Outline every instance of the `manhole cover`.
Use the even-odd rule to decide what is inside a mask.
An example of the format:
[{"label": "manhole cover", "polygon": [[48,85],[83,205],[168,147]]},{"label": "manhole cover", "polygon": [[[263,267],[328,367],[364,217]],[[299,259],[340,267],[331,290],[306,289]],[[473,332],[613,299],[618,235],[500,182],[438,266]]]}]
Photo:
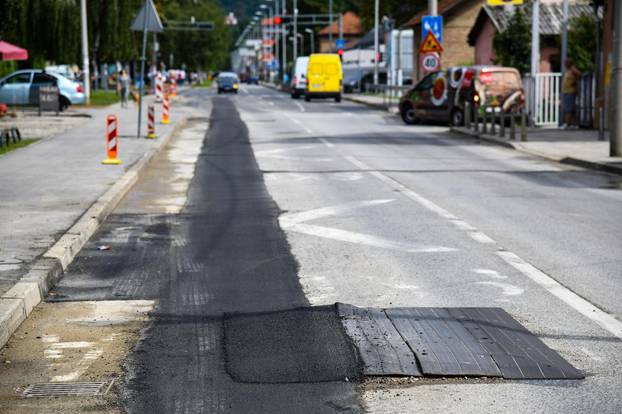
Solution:
[{"label": "manhole cover", "polygon": [[22,395],[24,397],[51,397],[74,396],[93,396],[104,395],[110,388],[112,381],[107,386],[107,382],[83,382],[79,383],[46,383],[29,385],[24,391]]}]

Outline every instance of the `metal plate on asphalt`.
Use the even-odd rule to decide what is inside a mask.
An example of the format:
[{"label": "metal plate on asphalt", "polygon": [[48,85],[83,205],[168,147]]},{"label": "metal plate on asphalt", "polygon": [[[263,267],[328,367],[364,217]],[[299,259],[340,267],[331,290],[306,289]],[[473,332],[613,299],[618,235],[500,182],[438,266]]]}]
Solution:
[{"label": "metal plate on asphalt", "polygon": [[370,376],[402,375],[409,376],[473,376],[502,377],[508,379],[582,379],[585,375],[571,365],[500,308],[396,308],[388,309],[358,308],[351,305],[337,304],[338,312],[346,331],[358,349],[364,366],[363,373]]}]

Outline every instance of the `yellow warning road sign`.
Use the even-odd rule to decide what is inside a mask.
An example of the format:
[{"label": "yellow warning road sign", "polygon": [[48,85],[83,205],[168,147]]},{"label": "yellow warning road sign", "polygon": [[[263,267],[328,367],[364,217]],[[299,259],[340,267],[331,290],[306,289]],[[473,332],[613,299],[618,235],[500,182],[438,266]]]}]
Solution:
[{"label": "yellow warning road sign", "polygon": [[492,6],[515,5],[519,5],[523,4],[523,0],[487,0],[487,5]]},{"label": "yellow warning road sign", "polygon": [[420,53],[439,52],[443,52],[444,50],[438,40],[432,32],[433,31],[428,31],[428,32],[419,50]]}]

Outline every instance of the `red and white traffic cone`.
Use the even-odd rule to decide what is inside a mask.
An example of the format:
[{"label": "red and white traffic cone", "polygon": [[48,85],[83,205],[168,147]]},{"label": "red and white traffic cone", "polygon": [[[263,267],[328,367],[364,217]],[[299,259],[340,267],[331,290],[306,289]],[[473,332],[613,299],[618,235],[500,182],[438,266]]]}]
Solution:
[{"label": "red and white traffic cone", "polygon": [[155,84],[155,88],[156,102],[162,102],[163,92],[163,80],[162,75],[158,72],[156,75]]},{"label": "red and white traffic cone", "polygon": [[118,158],[118,118],[114,115],[108,115],[107,120],[107,158],[101,164],[117,165],[122,163]]},{"label": "red and white traffic cone", "polygon": [[163,99],[162,114],[162,118],[161,123],[164,124],[168,124],[170,123],[169,112],[169,98],[168,93],[164,93]]},{"label": "red and white traffic cone", "polygon": [[148,108],[148,117],[147,130],[148,128],[147,138],[156,138],[155,125],[155,109],[154,105],[149,105]]}]

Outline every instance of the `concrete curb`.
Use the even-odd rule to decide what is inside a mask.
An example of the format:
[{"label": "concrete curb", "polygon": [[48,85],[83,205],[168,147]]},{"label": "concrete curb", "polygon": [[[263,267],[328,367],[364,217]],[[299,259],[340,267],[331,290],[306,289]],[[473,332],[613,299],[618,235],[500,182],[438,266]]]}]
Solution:
[{"label": "concrete curb", "polygon": [[502,139],[491,135],[478,133],[463,127],[452,127],[451,131],[464,135],[473,137],[486,142],[512,149],[534,156],[546,159],[552,161],[564,164],[571,165],[593,170],[602,171],[614,174],[622,175],[622,167],[618,167],[614,165],[571,157],[557,157],[532,150],[527,148],[520,143]]},{"label": "concrete curb", "polygon": [[170,132],[158,138],[150,149],[124,173],[122,177],[100,197],[54,245],[30,266],[30,270],[10,289],[0,297],[0,349],[4,346],[23,321],[27,318],[34,308],[43,300],[51,288],[55,286],[67,268],[89,239],[133,186],[153,157],[157,154],[167,145],[170,140],[187,122],[187,116],[183,116],[173,127]]}]

